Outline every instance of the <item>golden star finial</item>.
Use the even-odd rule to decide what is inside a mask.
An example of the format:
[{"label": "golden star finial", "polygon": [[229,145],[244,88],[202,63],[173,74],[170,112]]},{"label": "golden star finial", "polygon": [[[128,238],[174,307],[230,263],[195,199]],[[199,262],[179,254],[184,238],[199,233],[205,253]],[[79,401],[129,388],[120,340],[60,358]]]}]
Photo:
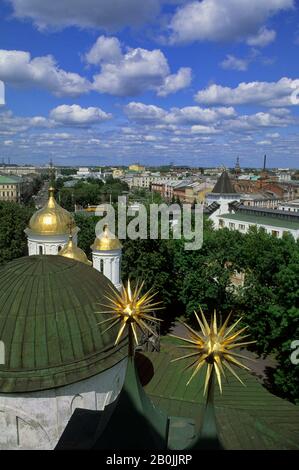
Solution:
[{"label": "golden star finial", "polygon": [[210,381],[215,371],[220,391],[222,394],[222,386],[221,377],[225,376],[224,367],[230,372],[244,385],[240,378],[231,366],[231,364],[247,370],[251,370],[249,368],[236,359],[239,358],[251,360],[253,359],[231,351],[235,349],[255,342],[256,341],[236,342],[249,336],[250,335],[240,336],[248,328],[245,327],[235,332],[234,331],[241,318],[236,321],[231,327],[227,327],[231,315],[230,313],[221,327],[217,328],[216,310],[212,317],[210,326],[208,323],[201,309],[202,321],[196,312],[194,312],[197,321],[200,327],[201,333],[197,332],[186,323],[182,322],[189,332],[189,339],[183,338],[173,335],[169,335],[188,343],[188,345],[178,347],[194,350],[194,352],[175,359],[170,362],[173,362],[191,357],[195,360],[184,369],[195,366],[193,372],[187,383],[187,386],[206,363],[207,367],[204,388],[205,395]]},{"label": "golden star finial", "polygon": [[[138,328],[144,333],[148,331],[157,337],[157,333],[146,323],[149,322],[157,323],[163,321],[149,314],[164,307],[159,306],[162,302],[151,302],[157,293],[152,293],[152,289],[141,296],[141,292],[145,282],[140,283],[137,281],[134,291],[131,287],[129,279],[126,287],[123,286],[120,293],[111,287],[111,296],[105,295],[105,298],[111,303],[107,304],[100,304],[109,309],[98,313],[105,313],[112,314],[111,318],[108,318],[98,324],[111,323],[104,332],[106,332],[117,324],[120,324],[119,330],[115,341],[115,345],[118,344],[127,326],[129,330],[129,341],[131,341],[131,337],[133,337],[136,344],[138,344],[137,329]],[[133,344],[129,344],[129,348],[133,349]]]}]

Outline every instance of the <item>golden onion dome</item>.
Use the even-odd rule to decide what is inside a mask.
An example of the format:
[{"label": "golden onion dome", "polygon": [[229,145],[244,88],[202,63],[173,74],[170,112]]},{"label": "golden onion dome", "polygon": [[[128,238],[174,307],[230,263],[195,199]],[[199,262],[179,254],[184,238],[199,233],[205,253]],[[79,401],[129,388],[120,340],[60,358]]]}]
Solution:
[{"label": "golden onion dome", "polygon": [[31,218],[29,224],[29,230],[35,233],[40,234],[52,235],[65,234],[69,233],[75,227],[75,223],[72,215],[67,211],[60,206],[56,201],[54,197],[54,188],[50,186],[49,191],[49,198],[46,205],[41,209],[34,213]]},{"label": "golden onion dome", "polygon": [[91,266],[92,265],[91,261],[89,261],[84,251],[81,249],[75,244],[74,244],[72,235],[69,235],[69,240],[66,246],[59,252],[59,256],[63,256],[83,263]]},{"label": "golden onion dome", "polygon": [[98,238],[97,236],[91,248],[94,251],[104,251],[119,250],[123,247],[122,246],[118,238],[111,232],[110,231],[107,225],[105,225],[102,233]]}]

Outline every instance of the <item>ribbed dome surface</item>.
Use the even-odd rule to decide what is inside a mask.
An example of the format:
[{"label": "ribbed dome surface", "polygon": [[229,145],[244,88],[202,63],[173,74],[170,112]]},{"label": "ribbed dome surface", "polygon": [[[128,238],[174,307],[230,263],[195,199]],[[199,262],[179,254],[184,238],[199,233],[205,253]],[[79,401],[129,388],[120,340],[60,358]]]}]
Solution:
[{"label": "ribbed dome surface", "polygon": [[70,213],[61,207],[56,201],[54,197],[54,188],[49,188],[49,198],[45,206],[41,209],[34,213],[31,218],[29,224],[28,230],[36,234],[55,235],[68,234],[75,225],[73,217]]},{"label": "ribbed dome surface", "polygon": [[105,303],[104,295],[109,289],[110,281],[99,272],[83,263],[58,256],[30,256],[13,261],[0,269],[0,338],[5,344],[5,364],[0,366],[0,392],[20,392],[46,389],[70,384],[94,375],[113,366],[126,355],[125,341],[115,348],[114,343],[117,332],[113,329],[103,334],[106,325],[101,326],[97,324],[108,316],[97,312],[104,308],[96,303]]}]

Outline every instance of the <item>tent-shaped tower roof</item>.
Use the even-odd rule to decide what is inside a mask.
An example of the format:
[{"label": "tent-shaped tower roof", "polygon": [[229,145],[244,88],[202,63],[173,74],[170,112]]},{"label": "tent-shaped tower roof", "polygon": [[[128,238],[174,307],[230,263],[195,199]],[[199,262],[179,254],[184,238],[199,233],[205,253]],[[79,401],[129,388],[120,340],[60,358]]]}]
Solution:
[{"label": "tent-shaped tower roof", "polygon": [[224,170],[218,180],[212,191],[212,193],[217,194],[235,194],[236,192],[233,187],[227,171],[225,170]]}]

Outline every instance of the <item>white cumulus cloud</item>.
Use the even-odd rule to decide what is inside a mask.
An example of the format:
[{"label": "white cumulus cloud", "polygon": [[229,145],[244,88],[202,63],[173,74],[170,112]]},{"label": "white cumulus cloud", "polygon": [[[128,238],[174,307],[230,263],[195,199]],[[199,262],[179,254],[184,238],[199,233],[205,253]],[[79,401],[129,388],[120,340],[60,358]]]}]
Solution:
[{"label": "white cumulus cloud", "polygon": [[11,50],[0,50],[0,80],[3,80],[5,83],[21,87],[36,87],[47,90],[59,96],[66,95],[73,96],[77,96],[88,91],[90,86],[89,82],[78,74],[69,72],[59,68],[55,60],[52,56],[46,56],[31,58],[30,52]]},{"label": "white cumulus cloud", "polygon": [[171,93],[174,93],[180,90],[189,86],[191,82],[192,78],[192,73],[190,68],[186,67],[182,67],[176,74],[171,74],[166,77],[163,85],[159,87],[157,95],[162,96],[166,96]]},{"label": "white cumulus cloud", "polygon": [[148,90],[155,90],[159,96],[166,96],[171,93],[174,93],[188,86],[191,81],[191,69],[184,67],[180,68],[177,73],[171,75],[167,59],[160,49],[148,50],[141,48],[130,49],[123,53],[118,39],[114,37],[110,37],[100,36],[85,57],[87,62],[91,64],[100,66],[100,73],[94,74],[92,88],[97,92],[120,96],[134,96],[142,93]]},{"label": "white cumulus cloud", "polygon": [[260,104],[268,106],[287,106],[297,104],[297,97],[299,93],[299,79],[292,79],[285,77],[276,82],[260,82],[258,81],[245,83],[245,82],[240,83],[236,88],[225,87],[220,85],[215,84],[211,85],[205,89],[197,92],[195,99],[197,102],[209,105],[216,105],[220,104],[225,105]]},{"label": "white cumulus cloud", "polygon": [[212,126],[198,125],[193,125],[191,128],[191,132],[194,134],[215,134],[221,132]]},{"label": "white cumulus cloud", "polygon": [[133,120],[138,121],[147,121],[151,122],[151,121],[155,122],[162,121],[167,114],[167,112],[161,108],[157,106],[153,105],[148,105],[138,102],[131,102],[125,106],[124,110],[128,117]]},{"label": "white cumulus cloud", "polygon": [[96,65],[105,62],[112,63],[121,61],[122,55],[121,46],[119,40],[115,37],[106,37],[102,35],[97,40],[86,55],[86,61],[90,64]]},{"label": "white cumulus cloud", "polygon": [[267,19],[279,11],[292,8],[295,5],[293,0],[204,0],[200,1],[194,1],[182,6],[177,10],[170,23],[171,41],[175,43],[180,43],[196,41],[225,41],[244,40],[257,34],[263,26]]},{"label": "white cumulus cloud", "polygon": [[228,54],[225,59],[221,62],[221,67],[224,69],[229,69],[241,71],[247,71],[250,60],[248,59],[244,59],[238,58],[232,55]]},{"label": "white cumulus cloud", "polygon": [[153,18],[159,13],[160,5],[159,0],[148,0],[144,1],[136,0],[55,0],[48,1],[35,0],[10,0],[14,10],[14,15],[18,18],[30,18],[41,29],[51,26],[60,28],[69,26],[90,27],[101,29],[112,30],[121,28],[125,26],[137,26]]},{"label": "white cumulus cloud", "polygon": [[258,32],[256,35],[252,36],[247,39],[247,44],[251,46],[260,47],[264,47],[268,45],[274,41],[276,37],[276,33],[274,30],[270,30],[265,27],[262,27]]},{"label": "white cumulus cloud", "polygon": [[234,108],[230,107],[206,108],[202,108],[198,106],[192,106],[180,108],[172,108],[169,110],[164,110],[163,108],[152,105],[147,105],[143,103],[136,102],[132,102],[125,106],[124,111],[131,120],[143,122],[153,122],[164,125],[173,125],[171,126],[182,125],[211,124],[223,119],[230,119],[236,115]]},{"label": "white cumulus cloud", "polygon": [[260,112],[250,115],[245,115],[239,116],[234,119],[225,121],[223,124],[223,128],[225,129],[239,132],[240,131],[252,131],[260,129],[264,129],[274,127],[285,127],[290,124],[294,123],[294,119],[287,112],[283,115],[279,116],[271,113],[271,112]]},{"label": "white cumulus cloud", "polygon": [[75,105],[61,105],[53,109],[50,113],[50,118],[56,123],[67,126],[75,126],[84,127],[99,123],[111,119],[112,115],[103,111],[99,108],[94,107],[82,108],[81,106],[73,104]]},{"label": "white cumulus cloud", "polygon": [[255,142],[257,143],[257,145],[263,146],[267,145],[271,145],[272,142],[269,140],[261,140],[263,141],[259,141]]}]

